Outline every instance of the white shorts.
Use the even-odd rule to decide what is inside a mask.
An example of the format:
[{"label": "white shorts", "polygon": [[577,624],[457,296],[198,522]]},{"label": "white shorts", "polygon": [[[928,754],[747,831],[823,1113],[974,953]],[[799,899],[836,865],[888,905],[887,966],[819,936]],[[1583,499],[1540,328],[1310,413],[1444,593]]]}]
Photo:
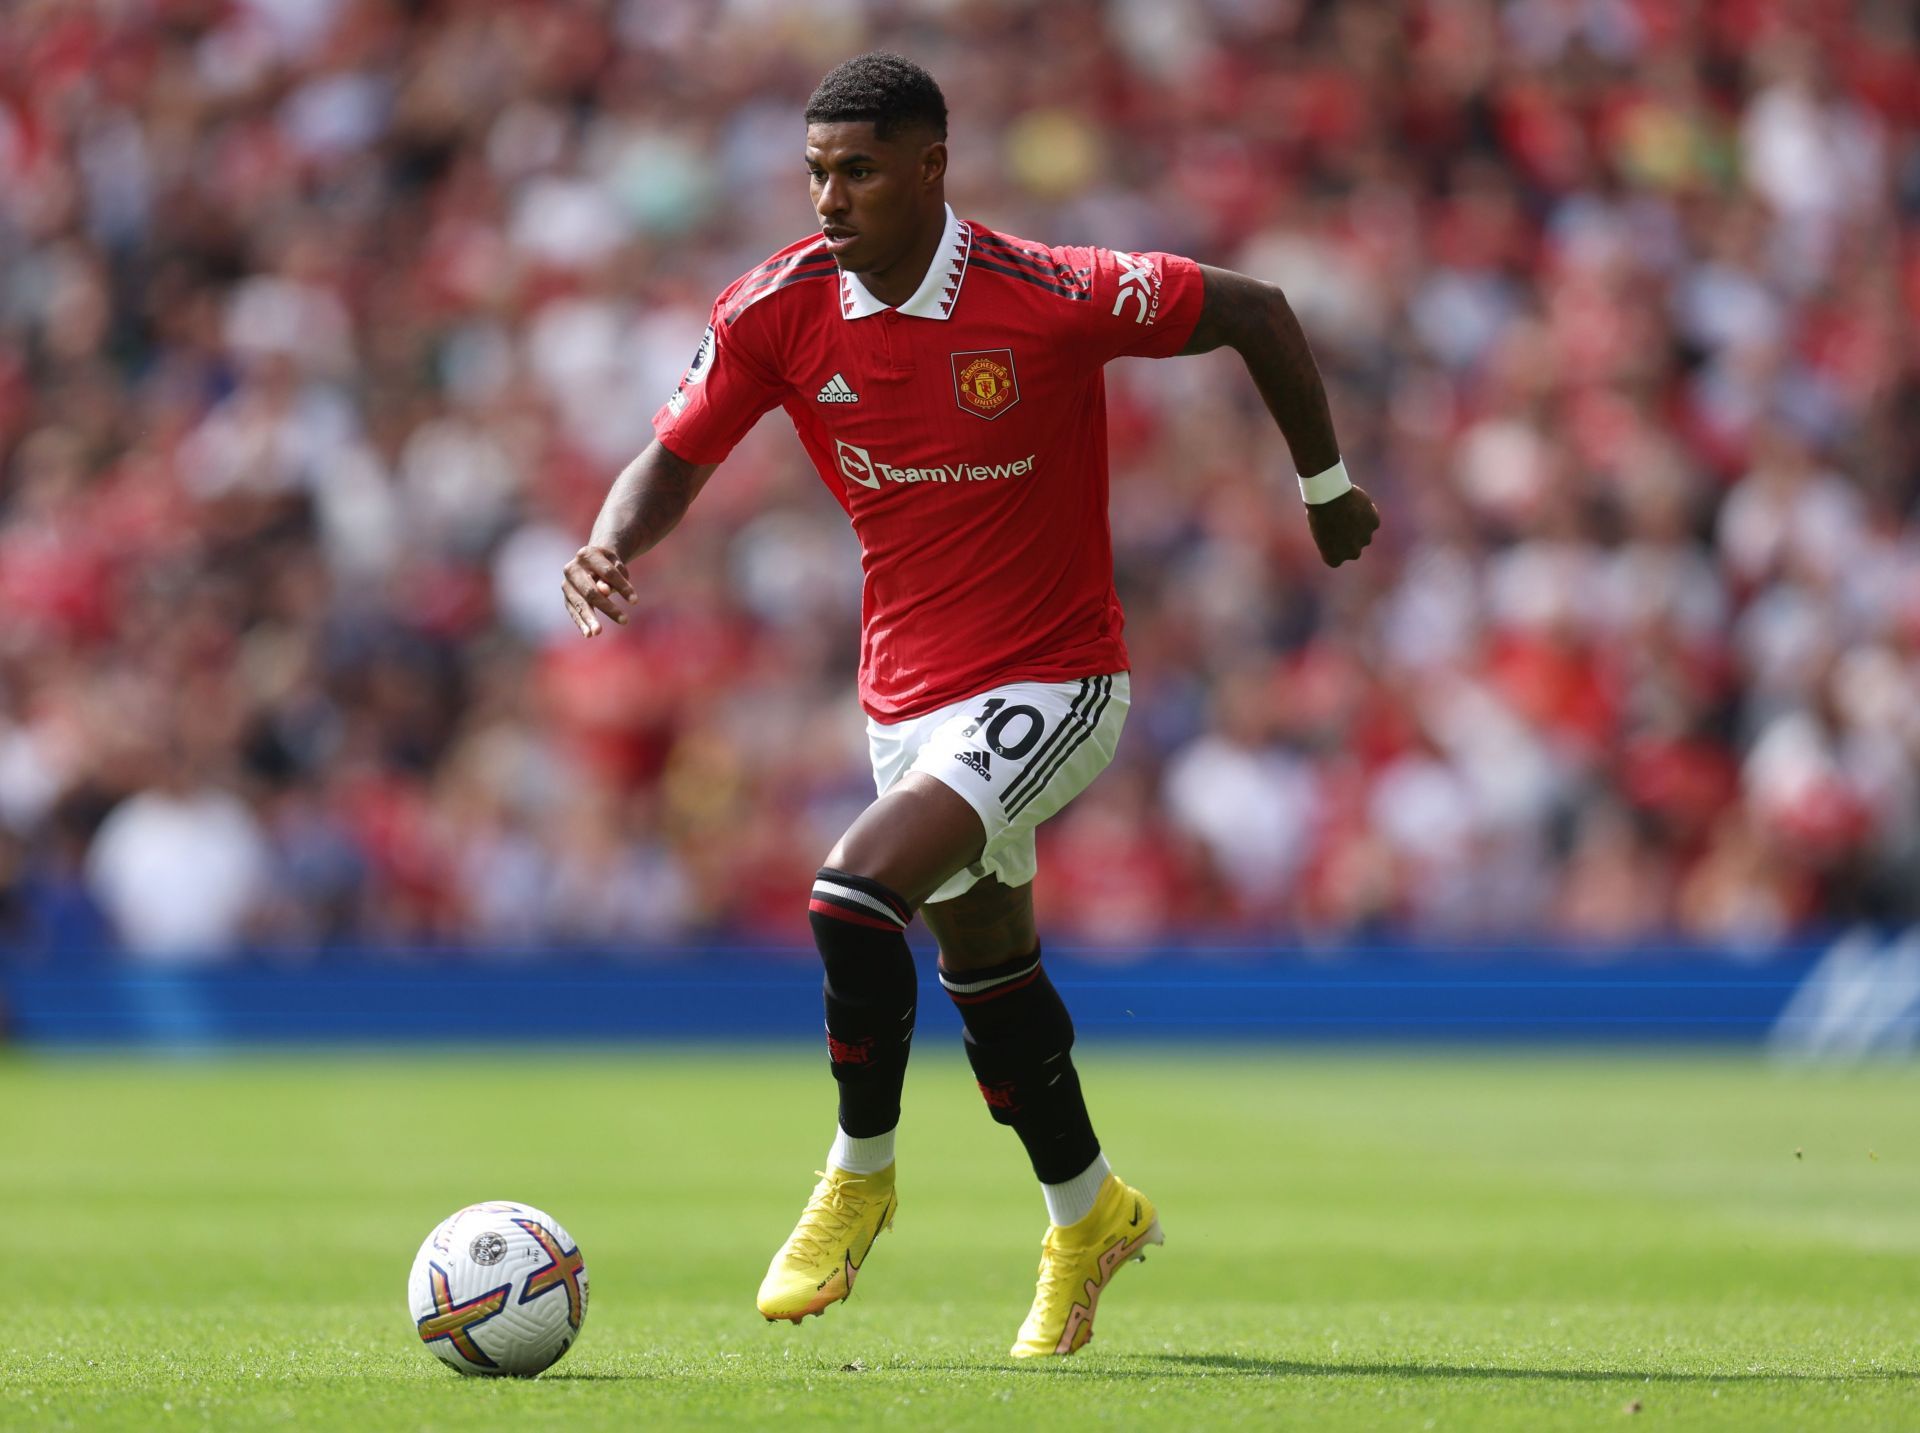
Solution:
[{"label": "white shorts", "polygon": [[980,815],[987,835],[981,856],[935,890],[928,901],[952,900],[990,874],[1013,887],[1031,883],[1037,871],[1034,829],[1076,797],[1112,760],[1129,706],[1129,673],[1124,672],[1070,681],[1012,683],[895,724],[868,719],[868,739],[877,792],[883,795],[910,769],[927,773],[959,793]]}]

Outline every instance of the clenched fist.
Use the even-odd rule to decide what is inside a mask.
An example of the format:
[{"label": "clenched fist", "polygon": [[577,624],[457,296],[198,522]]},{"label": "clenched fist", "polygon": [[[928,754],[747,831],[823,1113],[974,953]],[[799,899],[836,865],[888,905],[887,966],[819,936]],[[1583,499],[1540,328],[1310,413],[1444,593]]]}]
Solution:
[{"label": "clenched fist", "polygon": [[1334,568],[1350,559],[1357,559],[1370,542],[1381,521],[1376,505],[1360,487],[1351,487],[1345,493],[1324,503],[1307,505],[1310,529],[1323,561]]}]

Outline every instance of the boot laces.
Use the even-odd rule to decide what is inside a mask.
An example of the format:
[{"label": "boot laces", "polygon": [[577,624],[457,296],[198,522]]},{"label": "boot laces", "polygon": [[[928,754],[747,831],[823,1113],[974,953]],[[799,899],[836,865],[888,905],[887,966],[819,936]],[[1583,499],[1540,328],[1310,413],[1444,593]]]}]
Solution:
[{"label": "boot laces", "polygon": [[858,1177],[833,1180],[823,1171],[815,1171],[822,1182],[808,1204],[790,1242],[796,1254],[810,1259],[836,1250],[845,1238],[859,1212],[860,1198],[854,1188],[866,1182]]},{"label": "boot laces", "polygon": [[1050,1229],[1045,1240],[1038,1269],[1038,1284],[1036,1292],[1036,1306],[1054,1307],[1057,1297],[1069,1302],[1079,1299],[1083,1294],[1084,1276],[1080,1268],[1079,1251],[1061,1246],[1054,1238],[1054,1231]]}]

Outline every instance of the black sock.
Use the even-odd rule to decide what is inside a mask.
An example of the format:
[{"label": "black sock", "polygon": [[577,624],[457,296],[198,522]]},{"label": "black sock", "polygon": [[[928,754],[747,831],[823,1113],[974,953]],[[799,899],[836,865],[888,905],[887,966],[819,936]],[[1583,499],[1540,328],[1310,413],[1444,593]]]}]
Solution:
[{"label": "black sock", "polygon": [[880,882],[824,867],[818,873],[810,901],[810,925],[825,968],[824,995],[827,1037],[833,1073],[839,1088],[839,1125],[848,1135],[863,1139],[885,1134],[897,1126],[917,1000],[917,977],[903,932],[913,913],[912,907]]},{"label": "black sock", "polygon": [[1070,1055],[1074,1031],[1067,1009],[1042,968],[1038,947],[1032,953],[993,967],[954,974],[943,967],[939,976],[965,1024],[965,1049],[993,1119],[1013,1128],[1025,1147],[1037,1177],[1044,1184],[1060,1184],[1081,1174],[1101,1153]]}]

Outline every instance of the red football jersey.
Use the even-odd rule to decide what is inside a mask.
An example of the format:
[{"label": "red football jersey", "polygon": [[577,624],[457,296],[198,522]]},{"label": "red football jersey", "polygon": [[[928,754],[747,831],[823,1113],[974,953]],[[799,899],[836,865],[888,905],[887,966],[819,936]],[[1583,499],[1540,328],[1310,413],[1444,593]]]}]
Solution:
[{"label": "red football jersey", "polygon": [[882,304],[854,275],[841,273],[820,236],[787,247],[721,294],[694,361],[653,424],[662,444],[689,463],[719,463],[770,407],[784,406],[823,481],[848,513],[864,555],[860,702],[875,719],[896,722],[1014,680],[1063,681],[1127,668],[1122,614],[1113,586],[1103,365],[1114,357],[1176,355],[1191,337],[1204,297],[1198,265],[1173,255],[1043,246],[957,220],[949,208],[942,245],[917,293],[897,309]]}]

